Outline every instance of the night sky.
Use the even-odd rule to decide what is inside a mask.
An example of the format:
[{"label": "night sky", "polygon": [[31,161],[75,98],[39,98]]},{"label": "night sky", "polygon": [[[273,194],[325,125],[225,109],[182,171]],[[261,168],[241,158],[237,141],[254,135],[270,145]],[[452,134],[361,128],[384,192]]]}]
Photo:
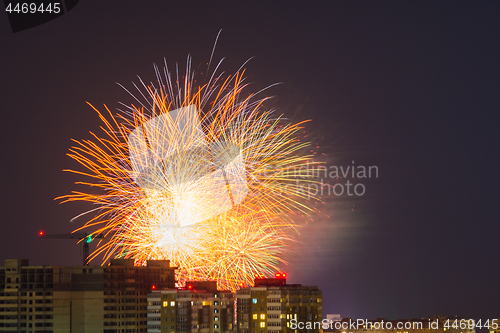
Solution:
[{"label": "night sky", "polygon": [[218,30],[223,29],[213,58],[226,58],[222,69],[231,74],[249,58],[254,57],[246,67],[252,92],[281,81],[266,93],[276,96],[272,104],[291,121],[312,119],[305,129],[314,149],[328,166],[378,166],[378,178],[350,180],[366,187],[364,196],[326,195],[310,222],[299,229],[298,243],[291,247],[284,270],[289,274],[288,282],[319,286],[324,292],[324,312],[356,318],[413,318],[441,314],[486,319],[500,317],[500,221],[498,199],[499,173],[500,1],[465,2],[411,1],[387,2],[283,2],[81,1],[75,8],[59,18],[29,30],[12,33],[5,13],[0,14],[1,151],[1,218],[3,229],[0,245],[0,263],[6,258],[29,258],[31,264],[82,264],[81,248],[71,240],[39,240],[37,232],[67,233],[82,225],[85,219],[70,223],[71,218],[92,207],[84,204],[59,204],[54,198],[79,188],[73,182],[83,179],[61,170],[79,167],[66,155],[73,139],[90,139],[89,131],[99,132],[100,121],[86,101],[103,110],[103,103],[114,111],[121,102],[132,104],[132,99],[116,82],[131,88],[138,75],[146,81],[154,80],[153,63],[162,63],[164,56],[169,63],[184,66],[188,53],[193,57],[193,69],[204,73]]}]

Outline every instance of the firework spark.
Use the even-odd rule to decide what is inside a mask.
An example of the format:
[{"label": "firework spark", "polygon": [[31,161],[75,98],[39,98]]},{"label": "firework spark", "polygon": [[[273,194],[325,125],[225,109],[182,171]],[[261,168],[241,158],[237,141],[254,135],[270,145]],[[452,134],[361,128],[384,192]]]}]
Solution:
[{"label": "firework spark", "polygon": [[308,185],[315,182],[313,178],[315,164],[309,155],[302,154],[308,143],[299,141],[298,134],[304,123],[291,123],[262,109],[265,99],[251,93],[244,98],[242,92],[247,86],[244,82],[244,69],[229,77],[218,74],[219,64],[206,84],[196,87],[189,57],[184,78],[171,76],[166,63],[163,72],[155,66],[158,84],[136,86],[141,97],[114,116],[106,106],[107,115],[95,109],[103,123],[103,136],[94,135],[92,140],[75,141],[68,155],[82,165],[87,171],[67,170],[88,177],[89,181],[76,183],[100,189],[100,193],[77,192],[61,197],[63,202],[76,201],[92,202],[97,205],[97,214],[78,230],[91,228],[94,234],[105,234],[107,238],[99,242],[91,258],[102,255],[105,261],[111,258],[134,258],[137,264],[142,264],[151,259],[167,259],[179,267],[178,278],[181,285],[185,280],[206,279],[216,280],[220,288],[233,290],[251,283],[255,274],[268,276],[274,273],[283,261],[280,255],[287,249],[296,226],[292,218],[298,214],[308,214],[311,210],[308,199],[315,196]]}]

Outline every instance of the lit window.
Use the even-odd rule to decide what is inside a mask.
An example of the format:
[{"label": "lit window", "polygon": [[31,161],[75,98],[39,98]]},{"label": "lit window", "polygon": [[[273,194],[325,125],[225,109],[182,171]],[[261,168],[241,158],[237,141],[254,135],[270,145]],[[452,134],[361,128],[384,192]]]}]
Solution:
[{"label": "lit window", "polygon": [[261,314],[260,319],[265,319],[265,314]]},{"label": "lit window", "polygon": [[219,327],[218,323],[217,325],[216,323],[214,326],[215,329],[218,329]]},{"label": "lit window", "polygon": [[265,327],[265,322],[261,322],[260,325],[260,327]]},{"label": "lit window", "polygon": [[175,301],[171,301],[170,304],[170,306],[175,306]]},{"label": "lit window", "polygon": [[214,321],[219,321],[219,317],[214,317]]},{"label": "lit window", "polygon": [[253,319],[255,319],[255,321],[258,317],[258,315],[257,314],[253,314]]},{"label": "lit window", "polygon": [[168,302],[166,301],[163,302],[163,307],[167,307],[168,306]]},{"label": "lit window", "polygon": [[257,300],[255,297],[253,300],[253,304],[257,304]]}]

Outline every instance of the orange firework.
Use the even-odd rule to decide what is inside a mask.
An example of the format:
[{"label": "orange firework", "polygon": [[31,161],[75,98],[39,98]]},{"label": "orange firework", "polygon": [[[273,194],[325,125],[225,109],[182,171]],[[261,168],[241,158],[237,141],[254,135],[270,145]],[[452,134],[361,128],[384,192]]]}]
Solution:
[{"label": "orange firework", "polygon": [[214,71],[207,84],[196,87],[189,57],[185,76],[172,78],[166,64],[163,73],[155,66],[158,81],[157,85],[142,85],[137,103],[114,115],[106,108],[107,116],[94,108],[103,123],[101,137],[92,133],[94,139],[77,141],[68,155],[81,164],[86,171],[67,170],[88,177],[89,181],[76,183],[100,189],[99,193],[77,192],[61,197],[65,201],[84,201],[96,204],[95,216],[79,229],[92,228],[94,234],[104,234],[106,238],[100,241],[91,259],[102,254],[105,261],[111,258],[134,258],[138,265],[150,259],[167,259],[178,268],[178,279],[181,284],[188,279],[216,279],[220,288],[235,290],[240,286],[250,284],[255,274],[269,276],[277,270],[296,226],[292,217],[310,212],[309,199],[313,197],[310,185],[316,182],[313,177],[316,165],[309,155],[301,154],[309,144],[299,140],[297,136],[304,122],[291,123],[262,108],[267,98],[257,98],[254,93],[242,98],[246,85],[243,77],[244,69],[226,78]]}]

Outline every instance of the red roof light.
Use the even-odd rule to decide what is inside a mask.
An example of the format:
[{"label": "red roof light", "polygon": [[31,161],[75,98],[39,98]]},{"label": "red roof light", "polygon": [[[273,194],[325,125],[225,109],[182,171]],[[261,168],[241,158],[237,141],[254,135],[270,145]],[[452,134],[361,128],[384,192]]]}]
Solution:
[{"label": "red roof light", "polygon": [[152,290],[154,290],[156,289],[156,285],[152,285],[151,289],[152,287]]},{"label": "red roof light", "polygon": [[286,278],[286,273],[277,273],[276,272],[275,277],[279,279],[283,279]]},{"label": "red roof light", "polygon": [[44,234],[44,232],[43,231],[39,231],[39,236],[43,236]]},{"label": "red roof light", "polygon": [[188,285],[187,288],[189,290],[190,290],[194,287],[192,285]]}]

